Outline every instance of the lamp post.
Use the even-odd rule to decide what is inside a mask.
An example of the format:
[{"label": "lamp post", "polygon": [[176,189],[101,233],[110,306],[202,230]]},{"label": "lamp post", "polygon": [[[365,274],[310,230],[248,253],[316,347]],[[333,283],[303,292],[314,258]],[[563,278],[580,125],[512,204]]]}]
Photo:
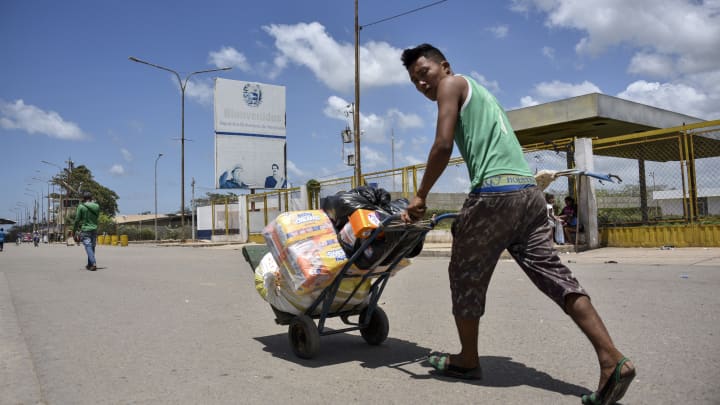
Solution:
[{"label": "lamp post", "polygon": [[184,128],[185,92],[186,86],[190,77],[196,74],[207,73],[211,72],[231,70],[233,68],[229,67],[197,71],[192,72],[186,76],[184,82],[180,77],[179,73],[172,69],[155,64],[130,56],[128,60],[135,62],[144,64],[163,70],[173,73],[177,79],[181,90],[181,224],[184,240],[184,227],[185,221],[184,217],[185,209],[185,185],[184,180],[185,176],[184,169],[184,142],[185,144]]},{"label": "lamp post", "polygon": [[154,224],[155,241],[158,241],[158,236],[157,213],[157,166],[158,160],[164,155],[160,152],[155,160],[155,170],[154,193],[154,207],[155,211]]},{"label": "lamp post", "polygon": [[37,201],[35,198],[36,196],[30,193],[24,193],[24,194],[33,198],[34,199],[33,204],[33,211],[32,209],[33,215],[32,220],[33,228],[33,232],[37,231],[36,230],[37,210]]}]

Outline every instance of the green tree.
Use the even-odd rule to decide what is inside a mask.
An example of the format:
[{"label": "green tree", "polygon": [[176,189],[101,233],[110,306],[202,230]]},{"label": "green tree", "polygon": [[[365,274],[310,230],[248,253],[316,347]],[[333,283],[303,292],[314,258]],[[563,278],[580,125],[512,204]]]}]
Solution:
[{"label": "green tree", "polygon": [[101,211],[110,217],[114,217],[118,210],[117,200],[120,198],[114,191],[96,182],[89,168],[82,165],[68,169],[64,169],[61,173],[53,177],[53,182],[66,190],[67,194],[67,198],[75,198],[80,199],[83,192],[88,191],[92,193],[95,200],[99,205]]}]

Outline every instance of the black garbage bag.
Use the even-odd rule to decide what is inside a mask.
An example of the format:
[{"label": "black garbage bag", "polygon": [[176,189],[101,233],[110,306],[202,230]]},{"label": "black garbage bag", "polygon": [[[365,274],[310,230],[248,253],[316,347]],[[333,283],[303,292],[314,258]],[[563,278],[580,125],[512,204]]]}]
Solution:
[{"label": "black garbage bag", "polygon": [[[385,189],[378,189],[362,186],[347,192],[339,193],[324,200],[322,207],[331,219],[338,233],[347,223],[351,214],[358,209],[374,210],[382,222],[391,215],[399,215],[406,209],[409,203],[407,199],[392,200],[390,195]],[[421,252],[425,233],[414,229],[407,230],[396,230],[385,232],[383,236],[375,239],[356,259],[355,264],[358,268],[367,269],[380,265],[388,265],[400,255],[407,257],[415,257]],[[349,258],[358,250],[364,241],[363,239],[357,239],[351,246],[340,238],[339,239]]]},{"label": "black garbage bag", "polygon": [[346,192],[340,192],[332,196],[325,198],[321,207],[330,218],[338,232],[348,221],[351,214],[357,209],[380,210],[385,210],[385,207],[389,207],[391,202],[391,196],[386,190],[379,188],[374,188],[365,186],[361,186]]}]

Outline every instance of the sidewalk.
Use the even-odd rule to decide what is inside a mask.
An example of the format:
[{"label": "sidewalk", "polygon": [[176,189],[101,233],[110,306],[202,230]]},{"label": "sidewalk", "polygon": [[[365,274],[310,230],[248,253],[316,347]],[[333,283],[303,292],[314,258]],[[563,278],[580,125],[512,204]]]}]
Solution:
[{"label": "sidewalk", "polygon": [[[574,245],[556,245],[555,248],[564,262],[569,263],[600,264],[625,264],[666,265],[671,264],[688,265],[717,266],[720,270],[720,248],[713,247],[707,248],[702,247],[670,248],[659,247],[655,248],[629,248],[607,247],[586,251],[584,246],[578,246],[578,254]],[[451,250],[451,242],[446,235],[438,234],[429,234],[419,257],[444,257],[449,259]],[[163,243],[156,246],[176,246],[232,250],[239,250],[247,243],[229,242],[190,241],[183,243]],[[504,251],[499,260],[513,260],[508,252]]]}]

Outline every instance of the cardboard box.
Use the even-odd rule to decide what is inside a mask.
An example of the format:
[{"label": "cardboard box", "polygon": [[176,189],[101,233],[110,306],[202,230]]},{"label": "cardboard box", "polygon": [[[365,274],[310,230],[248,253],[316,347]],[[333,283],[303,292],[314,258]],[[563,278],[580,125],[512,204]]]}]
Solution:
[{"label": "cardboard box", "polygon": [[376,212],[372,210],[361,209],[357,209],[350,215],[349,222],[351,224],[354,235],[359,238],[368,238],[374,230],[380,227],[381,222]]}]

